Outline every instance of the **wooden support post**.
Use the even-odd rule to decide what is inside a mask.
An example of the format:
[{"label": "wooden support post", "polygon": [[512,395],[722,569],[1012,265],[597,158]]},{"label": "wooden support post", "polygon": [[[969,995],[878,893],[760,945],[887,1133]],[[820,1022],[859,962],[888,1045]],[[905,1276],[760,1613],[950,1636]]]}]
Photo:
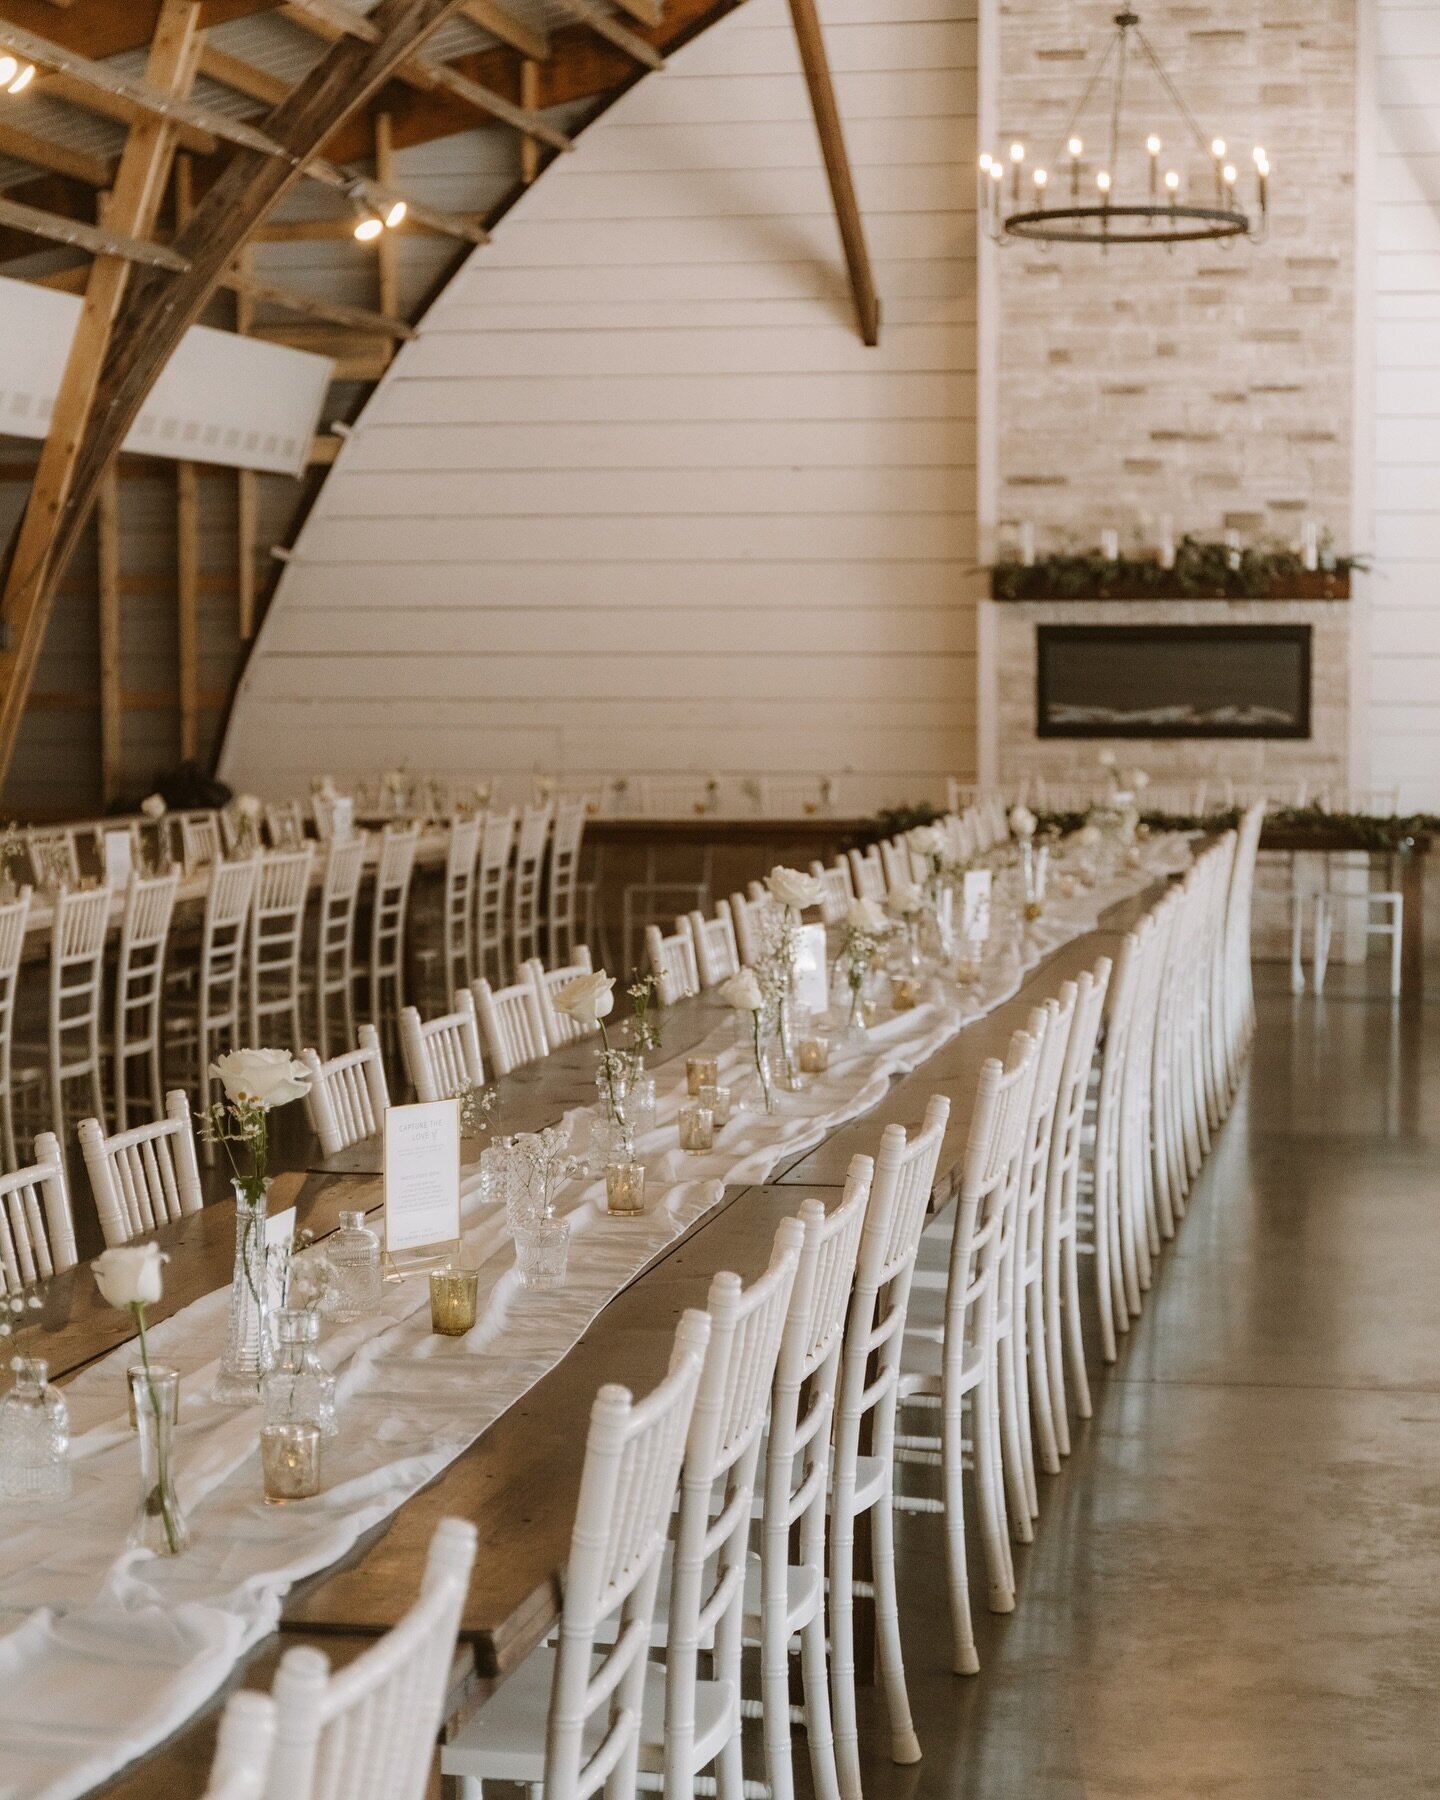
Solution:
[{"label": "wooden support post", "polygon": [[[540,70],[537,62],[527,58],[520,64],[520,82],[521,104],[525,109],[534,111],[538,99]],[[540,162],[540,143],[534,136],[523,135],[520,142],[521,177],[525,185],[533,184],[539,174]]]},{"label": "wooden support post", "polygon": [[[393,318],[398,316],[398,244],[391,229],[382,231],[376,244],[379,308],[381,313]],[[387,188],[393,185],[394,169],[392,121],[389,112],[378,112],[373,119],[374,160],[376,180]]]},{"label": "wooden support post", "polygon": [[107,807],[117,796],[123,783],[123,738],[120,557],[119,542],[119,484],[117,466],[111,466],[100,486],[97,502],[98,604],[101,790],[102,804]]},{"label": "wooden support post", "polygon": [[815,0],[788,0],[835,210],[861,334],[866,345],[874,347],[879,341],[880,305],[874,284],[863,227]]},{"label": "wooden support post", "polygon": [[[236,553],[237,557],[237,628],[241,643],[247,643],[254,637],[256,625],[257,586],[256,579],[256,544],[258,525],[258,475],[254,470],[240,469],[237,475]],[[253,324],[254,300],[242,286],[235,291],[235,324],[238,335],[248,335]],[[253,251],[247,244],[236,259],[236,268],[243,278],[252,273]]]},{"label": "wooden support post", "polygon": [[198,680],[199,662],[198,615],[199,538],[197,470],[193,463],[181,462],[176,465],[177,495],[177,649],[180,758],[188,761],[198,754]]}]

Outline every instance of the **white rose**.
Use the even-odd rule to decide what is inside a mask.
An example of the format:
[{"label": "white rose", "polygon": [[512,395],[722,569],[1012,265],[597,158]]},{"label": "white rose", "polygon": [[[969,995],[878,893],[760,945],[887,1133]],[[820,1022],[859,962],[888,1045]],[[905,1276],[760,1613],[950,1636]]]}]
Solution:
[{"label": "white rose", "polygon": [[870,898],[861,898],[851,903],[847,910],[847,925],[854,931],[875,935],[882,933],[886,930],[888,922],[883,911],[877,902]]},{"label": "white rose", "polygon": [[1102,835],[1099,827],[1092,824],[1086,824],[1077,834],[1077,841],[1088,848],[1093,847],[1100,843]]},{"label": "white rose", "polygon": [[907,882],[898,885],[889,895],[886,902],[887,908],[896,918],[907,918],[912,917],[922,911],[925,905],[925,896],[918,884]]},{"label": "white rose", "polygon": [[242,794],[235,800],[235,806],[238,813],[244,817],[252,819],[259,818],[263,811],[262,803],[258,797],[252,794]]},{"label": "white rose", "polygon": [[773,869],[766,882],[767,890],[779,905],[799,911],[821,903],[822,887],[818,877],[785,866],[778,866]]},{"label": "white rose", "polygon": [[557,990],[553,997],[555,1007],[583,1027],[593,1027],[613,1010],[615,981],[603,969],[575,977]]},{"label": "white rose", "polygon": [[1131,785],[1134,790],[1141,792],[1148,787],[1150,780],[1148,773],[1143,770],[1138,769],[1131,772]]},{"label": "white rose", "polygon": [[163,797],[157,793],[152,793],[141,802],[140,811],[147,819],[156,820],[164,816],[167,810],[167,806]]},{"label": "white rose", "polygon": [[1132,803],[1134,796],[1130,789],[1117,789],[1111,795],[1111,805],[1124,809]]},{"label": "white rose", "polygon": [[1009,828],[1013,836],[1024,839],[1033,836],[1037,828],[1037,821],[1034,814],[1027,807],[1016,805],[1009,814]]},{"label": "white rose", "polygon": [[229,1052],[212,1063],[210,1073],[220,1081],[228,1098],[235,1103],[249,1103],[267,1111],[303,1097],[309,1091],[310,1079],[305,1066],[283,1049],[247,1049]]},{"label": "white rose", "polygon": [[321,778],[316,786],[315,791],[322,800],[333,801],[337,796],[338,791],[332,776],[325,774]]},{"label": "white rose", "polygon": [[738,1011],[755,1012],[761,1009],[764,1002],[758,979],[753,971],[747,967],[741,969],[718,986],[717,995],[722,1002]]},{"label": "white rose", "polygon": [[167,1259],[154,1243],[108,1249],[92,1266],[97,1285],[104,1300],[116,1308],[155,1304],[161,1299],[163,1286],[162,1265]]},{"label": "white rose", "polygon": [[1101,766],[1108,769],[1115,767],[1117,760],[1116,753],[1112,748],[1100,751],[1098,760]]},{"label": "white rose", "polygon": [[908,835],[909,846],[916,854],[927,857],[942,854],[945,847],[945,836],[938,827],[931,825],[915,827]]}]

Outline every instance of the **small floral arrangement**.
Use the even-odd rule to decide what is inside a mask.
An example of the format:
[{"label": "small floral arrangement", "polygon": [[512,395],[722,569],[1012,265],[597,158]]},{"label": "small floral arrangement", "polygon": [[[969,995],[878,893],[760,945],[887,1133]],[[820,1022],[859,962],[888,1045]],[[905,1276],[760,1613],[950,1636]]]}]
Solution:
[{"label": "small floral arrangement", "polygon": [[754,1065],[761,1087],[766,1112],[774,1109],[769,1066],[765,1053],[763,1037],[763,1020],[767,1007],[767,998],[761,981],[754,969],[743,967],[720,984],[716,991],[719,999],[738,1013],[749,1017]]},{"label": "small floral arrangement", "polygon": [[629,1028],[629,1045],[634,1073],[638,1074],[645,1054],[661,1047],[662,1029],[658,1015],[652,1010],[658,991],[658,981],[651,973],[639,979],[626,990],[632,1004],[632,1016]]},{"label": "small floral arrangement", "polygon": [[[154,1243],[110,1248],[91,1266],[102,1298],[111,1306],[131,1312],[136,1324],[142,1366],[152,1414],[157,1421],[161,1415],[159,1396],[155,1387],[146,1334],[146,1313],[149,1305],[160,1302],[163,1291],[163,1264],[167,1259]],[[186,1546],[186,1528],[172,1502],[162,1436],[158,1447],[157,1479],[145,1501],[147,1512],[161,1517],[170,1555],[178,1555]]]},{"label": "small floral arrangement", "polygon": [[[234,1184],[243,1202],[252,1205],[263,1199],[268,1181],[268,1114],[277,1107],[306,1096],[311,1082],[307,1069],[286,1051],[277,1049],[242,1049],[228,1052],[211,1065],[210,1074],[221,1083],[225,1096],[199,1115],[203,1140],[223,1147],[231,1167]],[[239,1145],[248,1154],[250,1167],[242,1170],[234,1150]]]},{"label": "small floral arrangement", "polygon": [[628,1053],[611,1045],[604,1020],[613,1012],[615,980],[602,969],[577,976],[558,989],[552,998],[555,1008],[586,1030],[599,1029],[602,1047],[596,1059],[604,1083],[608,1114],[615,1124],[624,1126],[623,1102],[630,1066]]},{"label": "small floral arrangement", "polygon": [[506,1140],[506,1146],[517,1158],[525,1174],[525,1185],[531,1197],[538,1196],[540,1215],[552,1217],[555,1188],[558,1184],[581,1173],[581,1163],[570,1153],[568,1131],[559,1127],[547,1127],[536,1133],[522,1133]]},{"label": "small floral arrangement", "polygon": [[477,1087],[467,1080],[453,1096],[459,1101],[461,1135],[465,1138],[477,1138],[493,1131],[499,1098],[498,1090],[494,1087]]},{"label": "small floral arrangement", "polygon": [[553,775],[543,772],[535,772],[532,781],[533,798],[535,806],[547,806],[554,797],[557,785],[556,779]]},{"label": "small floral arrangement", "polygon": [[763,800],[763,794],[760,782],[756,778],[750,777],[743,780],[740,784],[740,790],[743,796],[753,804],[757,809],[761,807]]},{"label": "small floral arrangement", "polygon": [[157,792],[153,792],[141,801],[139,810],[146,819],[155,823],[165,816],[167,809],[167,805],[162,795]]},{"label": "small floral arrangement", "polygon": [[1035,814],[1023,805],[1017,805],[1011,809],[1008,818],[1009,830],[1013,838],[1023,841],[1034,836],[1038,823]]},{"label": "small floral arrangement", "polygon": [[850,903],[844,923],[839,960],[843,965],[850,994],[850,1022],[856,1022],[866,981],[892,924],[878,903],[866,897]]}]

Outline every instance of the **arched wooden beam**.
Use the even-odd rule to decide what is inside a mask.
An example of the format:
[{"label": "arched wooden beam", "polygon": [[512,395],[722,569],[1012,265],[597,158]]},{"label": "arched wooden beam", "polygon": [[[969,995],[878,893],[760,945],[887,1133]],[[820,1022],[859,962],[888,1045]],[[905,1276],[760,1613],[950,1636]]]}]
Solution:
[{"label": "arched wooden beam", "polygon": [[165,363],[217,290],[238,251],[338,125],[372,99],[403,61],[461,6],[461,0],[381,0],[369,17],[378,30],[375,43],[349,38],[337,42],[293,93],[265,121],[264,131],[281,155],[239,146],[172,246],[190,265],[183,275],[139,276],[131,283],[108,339],[85,416],[76,422],[67,458],[69,470],[43,553],[30,567],[12,566],[5,586],[3,621],[7,639],[0,655],[0,781],[8,772],[57,586],[70,561],[106,473]]}]

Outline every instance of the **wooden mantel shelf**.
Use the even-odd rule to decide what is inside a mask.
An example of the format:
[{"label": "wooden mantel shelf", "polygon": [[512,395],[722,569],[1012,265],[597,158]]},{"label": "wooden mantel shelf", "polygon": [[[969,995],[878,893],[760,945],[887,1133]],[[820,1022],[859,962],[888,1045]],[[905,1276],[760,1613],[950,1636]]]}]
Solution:
[{"label": "wooden mantel shelf", "polygon": [[[1349,571],[1326,571],[1302,572],[1275,579],[1263,594],[1215,589],[1127,585],[1103,586],[1087,593],[1058,593],[1045,591],[1029,593],[1004,591],[1018,574],[1028,573],[1011,564],[990,569],[990,597],[998,602],[1037,604],[1084,604],[1100,601],[1169,602],[1224,600],[1238,603],[1280,601],[1348,601],[1352,595]],[[1043,570],[1036,569],[1036,575],[1043,578]]]}]

